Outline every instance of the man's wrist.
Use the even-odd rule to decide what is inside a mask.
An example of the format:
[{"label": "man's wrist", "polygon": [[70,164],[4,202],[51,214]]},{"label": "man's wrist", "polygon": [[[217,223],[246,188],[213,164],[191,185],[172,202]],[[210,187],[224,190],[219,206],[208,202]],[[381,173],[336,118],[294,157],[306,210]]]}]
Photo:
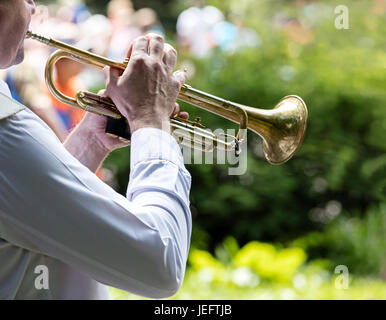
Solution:
[{"label": "man's wrist", "polygon": [[82,124],[82,121],[71,133],[68,137],[64,143],[65,148],[77,159],[85,166],[88,167],[91,171],[96,172],[103,161],[107,157],[110,152],[98,139],[95,135],[93,131],[88,129],[87,125]]},{"label": "man's wrist", "polygon": [[78,130],[80,135],[88,141],[85,142],[87,146],[91,147],[101,154],[105,153],[109,154],[114,150],[111,150],[102,142],[98,136],[98,129],[95,124],[95,117],[102,117],[99,115],[94,114],[88,112],[83,118],[76,128],[75,130]]},{"label": "man's wrist", "polygon": [[182,168],[183,166],[183,159],[181,150],[179,145],[174,137],[163,130],[155,128],[140,128],[132,135],[131,146],[131,169],[140,162],[152,159],[165,160],[172,162]]},{"label": "man's wrist", "polygon": [[131,133],[132,134],[136,131],[142,128],[154,128],[162,130],[170,134],[170,118],[158,119],[156,119],[152,118],[154,119],[141,119],[131,120],[129,121]]}]

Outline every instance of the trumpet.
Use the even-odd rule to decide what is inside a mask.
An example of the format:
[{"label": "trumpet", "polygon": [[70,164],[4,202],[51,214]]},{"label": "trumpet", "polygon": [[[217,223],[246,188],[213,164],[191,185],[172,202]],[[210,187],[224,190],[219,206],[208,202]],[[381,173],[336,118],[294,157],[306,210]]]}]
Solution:
[{"label": "trumpet", "polygon": [[[207,152],[212,151],[216,148],[227,150],[234,150],[237,156],[241,151],[240,147],[245,140],[248,129],[262,137],[262,146],[264,155],[267,161],[272,164],[281,164],[289,160],[299,148],[305,135],[308,113],[306,105],[302,99],[294,94],[283,97],[272,109],[260,109],[243,105],[223,99],[196,89],[184,83],[179,93],[178,99],[234,122],[239,125],[237,134],[233,136],[225,135],[228,139],[221,139],[220,135],[216,135],[209,130],[197,119],[193,121],[181,118],[177,115],[171,118],[171,133],[180,144]],[[118,62],[75,47],[59,41],[27,31],[26,37],[40,42],[46,45],[59,49],[50,56],[46,64],[45,75],[46,85],[53,96],[60,101],[69,105],[112,118],[127,122],[111,99],[107,97],[103,97],[87,91],[79,91],[75,97],[69,97],[58,90],[54,83],[54,66],[59,59],[66,58],[101,69],[108,66],[122,70],[126,68],[129,62],[128,58],[122,62]],[[110,128],[105,131],[116,136],[124,136],[119,132],[111,132]]]}]

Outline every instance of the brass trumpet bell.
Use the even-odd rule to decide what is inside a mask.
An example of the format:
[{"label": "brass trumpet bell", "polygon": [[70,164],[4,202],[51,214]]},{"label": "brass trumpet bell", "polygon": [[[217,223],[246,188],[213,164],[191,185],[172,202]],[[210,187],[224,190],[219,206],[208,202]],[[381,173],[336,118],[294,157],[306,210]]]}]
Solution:
[{"label": "brass trumpet bell", "polygon": [[308,113],[305,103],[301,98],[295,95],[290,95],[283,98],[277,103],[273,109],[269,110],[265,110],[248,107],[245,107],[248,117],[248,128],[258,134],[262,139],[263,152],[268,162],[272,164],[280,164],[289,160],[299,148],[305,135]]}]

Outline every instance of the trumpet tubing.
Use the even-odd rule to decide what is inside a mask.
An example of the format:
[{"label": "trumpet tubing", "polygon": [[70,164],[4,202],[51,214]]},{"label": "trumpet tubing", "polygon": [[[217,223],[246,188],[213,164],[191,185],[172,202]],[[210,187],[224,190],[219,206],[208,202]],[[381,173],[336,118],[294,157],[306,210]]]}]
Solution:
[{"label": "trumpet tubing", "polygon": [[[198,121],[192,121],[180,118],[176,116],[171,119],[171,125],[172,133],[179,143],[187,145],[191,143],[193,148],[209,151],[215,147],[227,150],[235,150],[237,155],[240,151],[239,147],[246,140],[246,129],[249,129],[260,136],[263,141],[263,152],[268,162],[272,164],[280,164],[289,160],[301,145],[305,133],[308,114],[306,105],[302,99],[295,95],[290,95],[283,98],[270,110],[254,108],[229,101],[193,88],[185,83],[179,92],[178,99],[210,112],[239,124],[239,131],[230,142],[223,140],[209,131]],[[52,47],[59,49],[51,55],[46,64],[45,78],[48,89],[61,102],[92,112],[118,119],[123,117],[111,99],[84,91],[77,92],[76,97],[69,97],[61,92],[55,87],[53,76],[55,63],[62,58],[66,58],[98,68],[111,67],[124,70],[130,59],[119,62],[79,49],[62,42],[27,31],[26,38],[33,39]],[[208,147],[204,140],[212,142],[212,148]]]}]

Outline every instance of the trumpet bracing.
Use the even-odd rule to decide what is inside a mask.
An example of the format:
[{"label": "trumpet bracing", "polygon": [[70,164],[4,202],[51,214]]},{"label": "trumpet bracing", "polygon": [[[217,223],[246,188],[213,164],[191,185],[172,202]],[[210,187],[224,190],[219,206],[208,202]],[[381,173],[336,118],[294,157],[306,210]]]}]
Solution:
[{"label": "trumpet bracing", "polygon": [[[272,164],[280,164],[289,160],[301,145],[306,128],[308,113],[306,105],[302,99],[295,95],[284,96],[271,110],[254,108],[229,101],[193,88],[185,83],[179,92],[178,99],[218,115],[239,124],[238,133],[230,139],[221,139],[206,128],[198,120],[194,121],[183,119],[177,115],[171,118],[171,131],[177,142],[200,150],[211,151],[215,148],[221,148],[225,150],[235,150],[237,155],[240,151],[240,146],[246,139],[247,128],[259,135],[262,139],[263,152],[267,161]],[[108,66],[124,70],[130,59],[119,62],[82,50],[59,41],[36,34],[28,30],[26,37],[33,39],[52,47],[59,49],[50,56],[46,65],[45,78],[48,89],[58,100],[69,105],[81,108],[85,110],[117,119],[124,118],[111,99],[85,91],[79,91],[75,97],[69,97],[58,90],[54,84],[53,77],[55,63],[62,58],[70,59],[99,68]]]}]

